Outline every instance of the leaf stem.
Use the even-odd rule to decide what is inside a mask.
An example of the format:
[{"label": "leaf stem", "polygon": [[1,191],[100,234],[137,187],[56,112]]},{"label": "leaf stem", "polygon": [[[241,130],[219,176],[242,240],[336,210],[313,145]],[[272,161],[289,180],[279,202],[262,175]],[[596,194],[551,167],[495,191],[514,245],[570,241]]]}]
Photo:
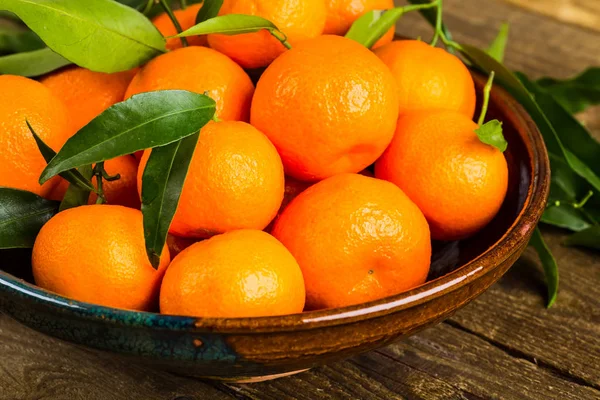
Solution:
[{"label": "leaf stem", "polygon": [[479,127],[484,124],[489,104],[490,93],[492,88],[493,82],[495,75],[495,71],[491,71],[487,82],[484,88],[483,94],[484,94],[482,107],[478,122]]},{"label": "leaf stem", "polygon": [[287,40],[287,36],[282,32],[278,31],[274,29],[268,29],[272,36],[273,36],[283,44],[287,49],[291,49],[292,48],[288,41]]},{"label": "leaf stem", "polygon": [[184,10],[188,7],[187,0],[180,0],[180,5],[182,10]]},{"label": "leaf stem", "polygon": [[97,197],[96,204],[105,204],[106,202],[103,190],[103,177],[107,174],[104,168],[104,162],[98,162],[94,168],[94,176],[96,177],[97,185]]},{"label": "leaf stem", "polygon": [[573,204],[573,207],[577,209],[579,209],[585,206],[585,205],[588,201],[593,195],[594,194],[593,191],[590,190],[586,195],[580,202],[576,203]]},{"label": "leaf stem", "polygon": [[435,2],[437,6],[436,23],[434,37],[433,37],[431,42],[431,46],[436,46],[437,43],[440,36],[443,36],[442,27],[443,4],[443,0],[436,0]]},{"label": "leaf stem", "polygon": [[155,0],[148,0],[142,12],[145,15],[147,15],[151,10],[155,3]]},{"label": "leaf stem", "polygon": [[[417,11],[434,8],[434,7],[438,7],[438,3],[441,3],[441,0],[433,0],[432,2],[424,4],[407,5],[407,6],[402,7],[403,13],[411,12],[413,11]],[[441,21],[440,24],[441,26]]]},{"label": "leaf stem", "polygon": [[[178,33],[182,33],[182,31],[183,31],[179,22],[175,16],[171,8],[166,0],[160,0],[160,3],[162,7],[169,17],[174,25]],[[188,43],[187,38],[183,37],[180,37],[181,42],[183,47],[187,47]]]}]

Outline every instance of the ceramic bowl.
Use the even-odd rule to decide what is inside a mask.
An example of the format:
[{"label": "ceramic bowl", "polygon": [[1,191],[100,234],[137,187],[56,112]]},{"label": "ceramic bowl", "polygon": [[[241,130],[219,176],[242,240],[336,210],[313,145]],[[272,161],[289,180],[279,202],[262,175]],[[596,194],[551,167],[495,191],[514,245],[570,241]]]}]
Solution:
[{"label": "ceramic bowl", "polygon": [[[48,292],[31,284],[29,253],[21,251],[0,252],[0,310],[37,331],[87,347],[117,353],[135,362],[152,365],[185,375],[235,381],[254,381],[286,375],[383,346],[419,331],[446,318],[481,294],[502,276],[523,252],[544,210],[549,190],[550,169],[547,154],[540,132],[522,107],[500,87],[492,90],[489,118],[497,118],[504,122],[504,133],[510,145],[505,153],[509,168],[509,183],[508,194],[498,215],[485,229],[470,239],[451,243],[435,243],[432,267],[428,282],[410,291],[376,301],[349,307],[278,317],[231,319],[195,318],[113,309],[71,300]],[[480,97],[484,83],[481,76],[474,75]]]}]

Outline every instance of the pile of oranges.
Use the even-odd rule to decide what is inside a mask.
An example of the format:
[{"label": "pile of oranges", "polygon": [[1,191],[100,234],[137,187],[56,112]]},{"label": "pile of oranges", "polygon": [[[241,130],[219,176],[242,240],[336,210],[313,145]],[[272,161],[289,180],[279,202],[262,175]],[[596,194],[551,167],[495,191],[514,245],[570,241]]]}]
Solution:
[{"label": "pile of oranges", "polygon": [[[0,185],[27,190],[49,199],[62,200],[68,185],[59,176],[40,186],[37,179],[46,165],[24,121],[28,120],[43,141],[57,152],[68,138],[107,108],[136,94],[155,90],[178,89],[207,94],[217,102],[216,119],[202,128],[158,269],[152,267],[146,255],[140,201],[141,177],[151,150],[106,161],[106,171],[121,178],[103,185],[108,204],[98,204],[92,195],[90,204],[57,213],[41,230],[34,245],[32,263],[35,281],[39,286],[74,299],[112,307],[203,317],[246,317],[289,314],[372,301],[416,287],[426,281],[430,265],[432,240],[451,241],[469,237],[484,227],[498,213],[507,191],[508,169],[502,152],[478,140],[474,118],[476,99],[474,83],[468,69],[456,56],[417,40],[393,41],[393,28],[371,50],[343,36],[355,19],[369,10],[393,8],[393,0],[226,0],[220,12],[256,15],[272,20],[286,35],[292,48],[288,50],[267,31],[232,36],[218,35],[190,38],[188,48],[175,39],[167,40],[170,51],[131,71],[108,75],[72,66],[36,80],[0,75]],[[200,4],[175,12],[184,30],[192,26]],[[166,15],[159,16],[153,22],[166,37],[177,33]],[[266,67],[255,86],[245,70]]]}]

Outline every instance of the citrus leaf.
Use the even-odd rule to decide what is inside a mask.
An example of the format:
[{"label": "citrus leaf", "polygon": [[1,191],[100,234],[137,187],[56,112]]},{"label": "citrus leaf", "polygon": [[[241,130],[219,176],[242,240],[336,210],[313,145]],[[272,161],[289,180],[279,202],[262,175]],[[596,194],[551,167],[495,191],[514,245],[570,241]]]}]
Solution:
[{"label": "citrus leaf", "polygon": [[577,246],[590,248],[600,250],[600,226],[594,226],[587,229],[583,230],[568,237],[564,244],[570,246]]},{"label": "citrus leaf", "polygon": [[145,16],[134,9],[110,0],[47,0],[43,1],[27,0],[0,0],[0,10],[12,11],[53,50],[67,59],[80,66],[99,72],[111,73],[127,70],[138,66],[165,51],[165,40],[159,32]]},{"label": "citrus leaf", "polygon": [[142,208],[146,248],[147,254],[152,265],[157,268],[160,263],[160,259],[167,237],[168,231],[177,208],[183,186],[194,151],[199,137],[199,132],[177,142],[153,149],[149,158],[142,177]]},{"label": "citrus leaf", "polygon": [[0,187],[0,249],[23,248],[32,248],[41,227],[51,218],[55,215],[58,210],[58,202],[47,200],[31,192],[10,188]]},{"label": "citrus leaf", "polygon": [[487,51],[489,55],[499,62],[503,62],[505,51],[506,46],[508,38],[509,28],[509,23],[503,23],[500,29],[498,34],[490,46]]},{"label": "citrus leaf", "polygon": [[[496,76],[496,82],[501,85],[521,103],[536,123],[542,134],[548,151],[564,159],[568,164],[577,174],[585,179],[596,189],[600,191],[600,178],[576,155],[564,146],[559,135],[540,106],[536,102],[533,97],[517,77],[504,66],[489,55],[484,51],[470,45],[461,44],[461,52],[471,63],[488,74],[495,70]],[[568,134],[568,132],[561,132],[562,136]]]},{"label": "citrus leaf", "polygon": [[0,27],[0,53],[7,54],[27,52],[44,48],[45,46],[44,42],[32,31],[24,31],[20,29],[5,27]]},{"label": "citrus leaf", "polygon": [[251,33],[266,29],[272,32],[279,30],[273,23],[261,17],[241,14],[227,14],[229,15],[219,16],[204,21],[172,37],[185,37],[210,34],[218,34],[233,35]]},{"label": "citrus leaf", "polygon": [[40,76],[58,69],[72,63],[63,57],[57,54],[48,48],[38,50],[14,54],[0,57],[0,74],[6,74],[23,76],[28,77],[35,77]]},{"label": "citrus leaf", "polygon": [[[419,11],[422,16],[429,22],[431,26],[435,28],[436,24],[437,16],[437,12],[435,8],[431,9],[427,9]],[[452,40],[452,36],[450,32],[444,24],[442,24],[442,31],[448,40]],[[408,3],[422,5],[430,3],[430,0],[408,0]],[[448,46],[447,51],[453,54],[455,53],[454,49]]]},{"label": "citrus leaf", "polygon": [[346,34],[345,37],[360,43],[366,47],[371,48],[396,22],[405,12],[404,7],[398,7],[388,10],[373,10],[364,14],[354,22]]},{"label": "citrus leaf", "polygon": [[584,214],[580,210],[575,208],[568,204],[550,205],[545,211],[541,218],[541,222],[562,228],[578,232],[588,228],[591,226]]},{"label": "citrus leaf", "polygon": [[536,102],[543,111],[559,136],[564,146],[580,160],[586,164],[597,176],[600,176],[600,163],[598,163],[598,156],[600,153],[600,143],[593,138],[589,131],[558,102],[553,97],[542,90],[522,73],[517,73],[517,76],[534,97]]},{"label": "citrus leaf", "polygon": [[[59,211],[63,211],[67,209],[76,207],[84,205],[87,205],[91,191],[85,188],[82,188],[76,185],[70,184],[61,203],[60,204]],[[91,165],[87,165],[79,168],[76,170],[86,179],[91,181],[93,174],[93,169]]]},{"label": "citrus leaf", "polygon": [[551,95],[571,114],[575,114],[584,111],[588,106],[600,104],[600,67],[592,67],[575,77],[564,80],[559,80],[551,78],[542,78],[536,81],[536,84],[545,92]]},{"label": "citrus leaf", "polygon": [[206,21],[217,16],[223,4],[223,0],[205,0],[197,15],[195,20],[196,24]]},{"label": "citrus leaf", "polygon": [[503,152],[508,148],[508,144],[503,135],[502,122],[495,119],[487,122],[479,127],[475,131],[478,137],[481,142],[492,146]]},{"label": "citrus leaf", "polygon": [[167,145],[198,132],[213,116],[216,108],[214,100],[204,95],[181,90],[166,90],[142,93],[110,107],[69,139],[58,153],[45,168],[40,177],[40,182],[45,182],[54,176],[70,169],[107,160],[141,150]]},{"label": "citrus leaf", "polygon": [[[66,180],[70,183],[73,184],[82,189],[86,189],[89,191],[95,190],[89,179],[87,179],[80,173],[75,169],[73,169],[60,174],[60,176]],[[35,140],[39,150],[42,155],[47,163],[51,161],[56,155],[55,151],[43,142],[43,141],[36,133],[33,128],[27,120],[26,123]]]},{"label": "citrus leaf", "polygon": [[558,292],[558,286],[559,280],[558,267],[555,259],[546,244],[539,228],[536,228],[529,243],[537,252],[542,264],[546,278],[548,293],[547,307],[550,308],[556,300]]},{"label": "citrus leaf", "polygon": [[551,169],[551,183],[550,202],[559,201],[568,201],[573,203],[584,197],[592,187],[587,182],[573,171],[564,159],[552,153],[549,153],[549,157]]}]

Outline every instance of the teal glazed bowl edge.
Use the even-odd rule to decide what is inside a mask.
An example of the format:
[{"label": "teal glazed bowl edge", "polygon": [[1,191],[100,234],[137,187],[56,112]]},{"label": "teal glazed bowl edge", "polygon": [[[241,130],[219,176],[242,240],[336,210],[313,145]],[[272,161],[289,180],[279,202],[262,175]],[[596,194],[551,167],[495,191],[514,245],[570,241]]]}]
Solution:
[{"label": "teal glazed bowl edge", "polygon": [[[487,116],[503,121],[509,148],[505,154],[509,168],[509,187],[506,199],[498,215],[485,229],[470,239],[449,243],[435,243],[430,276],[425,284],[407,292],[360,305],[278,317],[228,319],[214,318],[195,318],[115,309],[76,301],[51,293],[33,285],[27,271],[30,267],[27,252],[0,252],[0,311],[29,327],[42,333],[86,347],[115,353],[134,362],[189,376],[240,382],[250,382],[283,376],[377,348],[413,334],[448,317],[482,293],[500,278],[514,263],[524,250],[545,208],[549,192],[550,172],[548,157],[541,134],[525,110],[503,88],[493,87]],[[481,75],[474,74],[479,98],[486,80]]]}]

